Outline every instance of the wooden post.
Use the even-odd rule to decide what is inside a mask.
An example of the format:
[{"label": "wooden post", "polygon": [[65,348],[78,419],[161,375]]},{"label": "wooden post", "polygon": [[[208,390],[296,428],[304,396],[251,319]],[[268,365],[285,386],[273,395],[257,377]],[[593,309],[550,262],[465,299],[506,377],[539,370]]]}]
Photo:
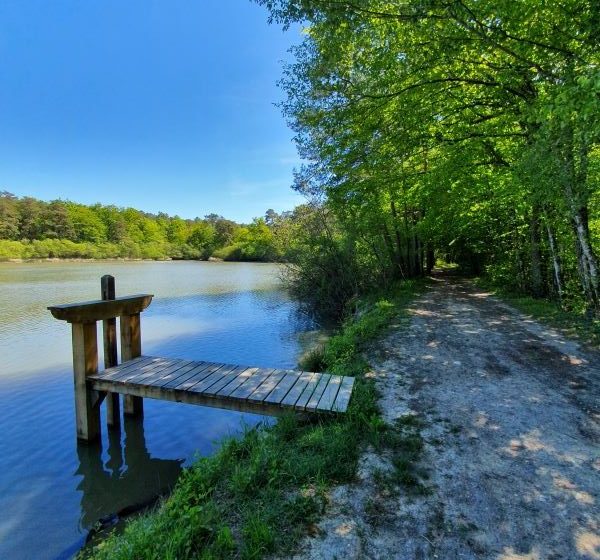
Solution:
[{"label": "wooden post", "polygon": [[[116,318],[103,319],[103,330],[104,358],[105,368],[113,367],[118,365],[116,331]],[[115,429],[119,429],[120,425],[120,402],[118,393],[108,393],[106,398],[107,422],[109,428]],[[101,300],[114,300],[116,295],[115,290],[115,280],[113,276],[109,275],[104,275],[101,279]]]},{"label": "wooden post", "polygon": [[100,434],[100,397],[96,391],[88,389],[86,380],[87,376],[98,372],[98,360],[96,326],[96,321],[86,323],[72,323],[72,332],[73,363],[74,373],[76,422],[77,434],[78,439],[88,442],[94,441]]},{"label": "wooden post", "polygon": [[[133,359],[141,355],[141,343],[140,314],[137,313],[129,315],[120,316],[121,342],[121,354],[123,362]],[[143,415],[143,398],[124,394],[124,414],[131,416],[138,416]]]}]

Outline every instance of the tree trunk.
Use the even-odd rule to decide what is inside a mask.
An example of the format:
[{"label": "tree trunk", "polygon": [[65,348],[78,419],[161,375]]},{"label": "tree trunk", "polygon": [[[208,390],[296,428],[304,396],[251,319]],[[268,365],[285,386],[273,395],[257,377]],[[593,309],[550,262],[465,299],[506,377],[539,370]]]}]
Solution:
[{"label": "tree trunk", "polygon": [[435,254],[433,249],[432,249],[430,245],[428,245],[426,252],[426,270],[428,275],[430,275],[435,265]]},{"label": "tree trunk", "polygon": [[533,205],[530,221],[530,230],[531,270],[531,292],[534,297],[539,298],[544,295],[542,268],[542,262],[540,246],[540,235],[539,208]]},{"label": "tree trunk", "polygon": [[554,233],[547,219],[546,221],[546,227],[550,251],[553,264],[553,272],[555,285],[559,302],[562,302],[563,296],[562,276],[560,255],[559,254]]},{"label": "tree trunk", "polygon": [[577,173],[575,162],[574,149],[573,130],[567,126],[563,132],[563,150],[565,166],[563,177],[564,192],[576,241],[576,250],[578,257],[578,269],[589,311],[594,312],[600,312],[600,292],[598,259],[591,244],[588,221],[586,173],[587,163],[587,154],[580,151],[580,172]]}]

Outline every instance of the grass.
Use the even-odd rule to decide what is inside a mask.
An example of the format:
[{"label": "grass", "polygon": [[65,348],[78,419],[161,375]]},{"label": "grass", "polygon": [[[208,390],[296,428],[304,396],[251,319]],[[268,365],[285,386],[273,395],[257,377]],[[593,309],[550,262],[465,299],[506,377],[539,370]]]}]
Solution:
[{"label": "grass", "polygon": [[373,383],[363,375],[369,369],[362,352],[402,313],[406,306],[423,287],[423,283],[405,282],[386,294],[373,294],[363,306],[366,310],[357,318],[347,321],[336,335],[330,338],[319,355],[320,365],[329,372],[356,376],[356,381],[352,401],[346,414],[328,418],[314,416],[307,420],[291,415],[280,418],[276,424],[250,429],[239,439],[227,439],[215,455],[200,459],[182,474],[171,496],[152,511],[130,521],[121,534],[114,534],[94,548],[82,551],[81,557],[99,559],[224,559],[229,558],[256,559],[275,552],[290,553],[324,511],[327,491],[332,485],[352,481],[355,476],[358,458],[367,445],[391,450],[395,469],[386,484],[398,484],[408,488],[421,489],[414,467],[422,447],[417,419],[407,418],[392,427],[384,423],[377,406],[377,395]]},{"label": "grass", "polygon": [[592,318],[586,315],[583,309],[566,310],[556,302],[524,295],[506,290],[481,277],[476,280],[477,285],[485,289],[492,291],[499,297],[520,311],[543,323],[560,330],[566,335],[598,349],[600,345],[600,318]]}]

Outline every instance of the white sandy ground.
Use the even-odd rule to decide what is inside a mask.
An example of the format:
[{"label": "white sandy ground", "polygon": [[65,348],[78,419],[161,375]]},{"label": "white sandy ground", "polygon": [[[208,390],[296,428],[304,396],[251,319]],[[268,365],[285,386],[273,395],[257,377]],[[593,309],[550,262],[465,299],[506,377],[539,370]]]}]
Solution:
[{"label": "white sandy ground", "polygon": [[296,560],[405,559],[600,560],[600,354],[584,349],[552,329],[543,327],[465,281],[439,280],[434,288],[412,304],[410,323],[394,325],[378,351],[371,356],[372,374],[382,395],[380,405],[388,422],[408,413],[416,414],[426,423],[422,433],[426,443],[421,466],[429,475],[430,494],[410,497],[405,492],[387,493],[374,481],[375,470],[390,468],[386,456],[369,449],[362,458],[356,483],[335,488],[316,536],[306,538]]}]

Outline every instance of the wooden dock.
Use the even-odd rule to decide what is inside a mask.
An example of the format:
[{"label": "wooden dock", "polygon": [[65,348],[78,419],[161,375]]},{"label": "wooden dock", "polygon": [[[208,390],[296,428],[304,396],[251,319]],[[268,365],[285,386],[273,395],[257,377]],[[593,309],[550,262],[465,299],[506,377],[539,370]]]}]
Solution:
[{"label": "wooden dock", "polygon": [[[135,416],[143,415],[143,397],[270,415],[279,415],[287,411],[306,413],[344,413],[348,408],[355,378],[329,374],[264,368],[142,355],[140,314],[151,303],[153,296],[146,294],[115,298],[114,278],[105,275],[102,279],[102,300],[72,304],[52,306],[48,308],[54,317],[72,323],[73,360],[77,437],[84,441],[93,441],[100,436],[100,405],[105,399],[107,404],[107,421],[109,428],[117,429],[120,425],[120,406],[119,395],[123,395],[125,414]],[[103,321],[104,357],[106,369],[98,372],[97,324],[99,320]],[[120,318],[121,364],[117,364],[116,316]]]},{"label": "wooden dock", "polygon": [[311,412],[346,412],[355,378],[318,373],[272,369],[168,358],[141,356],[133,360],[88,377],[88,382],[93,390],[167,400],[263,414],[279,414],[288,409]]}]

